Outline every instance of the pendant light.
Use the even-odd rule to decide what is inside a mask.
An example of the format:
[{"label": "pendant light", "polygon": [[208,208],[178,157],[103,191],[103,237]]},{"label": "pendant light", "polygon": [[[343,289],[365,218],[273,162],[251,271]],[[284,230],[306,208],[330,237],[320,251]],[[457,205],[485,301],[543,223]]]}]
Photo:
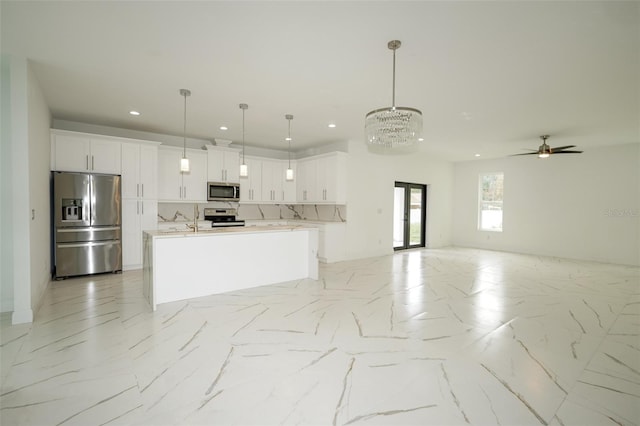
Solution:
[{"label": "pendant light", "polygon": [[242,111],[242,162],[240,166],[240,171],[239,173],[240,177],[248,177],[248,168],[245,162],[245,110],[248,109],[248,104],[240,103],[239,107]]},{"label": "pendant light", "polygon": [[396,148],[409,147],[417,144],[422,132],[422,113],[418,109],[407,107],[396,107],[395,102],[395,73],[396,51],[401,45],[400,40],[393,40],[388,42],[387,48],[393,51],[393,74],[392,97],[392,106],[371,111],[366,115],[365,124],[365,128],[366,140],[369,147],[380,148]]},{"label": "pendant light", "polygon": [[186,98],[191,95],[190,90],[184,89],[180,89],[179,94],[184,97],[184,116],[183,139],[183,156],[180,163],[180,171],[184,173],[190,171],[189,161],[186,155],[186,117],[187,115],[186,110],[186,106],[187,102]]},{"label": "pendant light", "polygon": [[291,166],[291,120],[293,119],[293,115],[289,114],[286,114],[285,117],[288,121],[288,135],[287,139],[288,143],[288,167],[285,175],[286,181],[294,181],[294,172]]}]

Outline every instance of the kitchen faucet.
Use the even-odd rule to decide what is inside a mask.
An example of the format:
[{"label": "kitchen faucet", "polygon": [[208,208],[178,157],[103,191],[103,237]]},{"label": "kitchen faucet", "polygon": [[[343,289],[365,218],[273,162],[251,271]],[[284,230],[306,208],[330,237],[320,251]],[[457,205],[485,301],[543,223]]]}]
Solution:
[{"label": "kitchen faucet", "polygon": [[199,214],[198,205],[196,204],[194,204],[194,214],[193,225],[187,224],[187,226],[190,230],[191,228],[196,234],[198,231],[198,220]]}]

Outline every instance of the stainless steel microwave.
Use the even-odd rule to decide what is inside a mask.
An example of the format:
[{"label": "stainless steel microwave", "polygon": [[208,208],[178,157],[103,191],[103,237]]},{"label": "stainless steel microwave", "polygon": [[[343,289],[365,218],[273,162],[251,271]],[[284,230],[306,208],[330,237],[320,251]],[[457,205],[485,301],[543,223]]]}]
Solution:
[{"label": "stainless steel microwave", "polygon": [[212,182],[207,182],[207,201],[240,201],[240,184],[236,183]]}]

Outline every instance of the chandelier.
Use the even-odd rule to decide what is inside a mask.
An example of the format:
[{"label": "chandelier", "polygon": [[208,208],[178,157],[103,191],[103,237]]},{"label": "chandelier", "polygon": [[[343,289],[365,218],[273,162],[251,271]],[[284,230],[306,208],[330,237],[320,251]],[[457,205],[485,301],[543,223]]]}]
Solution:
[{"label": "chandelier", "polygon": [[388,42],[388,48],[393,51],[393,70],[392,103],[391,107],[382,108],[371,111],[366,115],[365,124],[365,131],[367,143],[371,148],[402,148],[414,146],[418,143],[422,130],[422,114],[420,110],[408,107],[397,107],[395,104],[395,77],[396,51],[401,45],[400,40],[393,40]]}]

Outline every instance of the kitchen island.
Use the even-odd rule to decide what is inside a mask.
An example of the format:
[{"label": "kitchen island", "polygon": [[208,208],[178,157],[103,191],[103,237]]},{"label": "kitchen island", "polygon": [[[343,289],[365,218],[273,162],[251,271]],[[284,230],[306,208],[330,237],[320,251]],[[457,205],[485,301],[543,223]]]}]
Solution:
[{"label": "kitchen island", "polygon": [[316,228],[300,226],[276,226],[267,228],[249,227],[218,228],[194,231],[144,231],[143,277],[143,293],[154,311],[158,304],[305,278],[318,279],[318,232]]}]

